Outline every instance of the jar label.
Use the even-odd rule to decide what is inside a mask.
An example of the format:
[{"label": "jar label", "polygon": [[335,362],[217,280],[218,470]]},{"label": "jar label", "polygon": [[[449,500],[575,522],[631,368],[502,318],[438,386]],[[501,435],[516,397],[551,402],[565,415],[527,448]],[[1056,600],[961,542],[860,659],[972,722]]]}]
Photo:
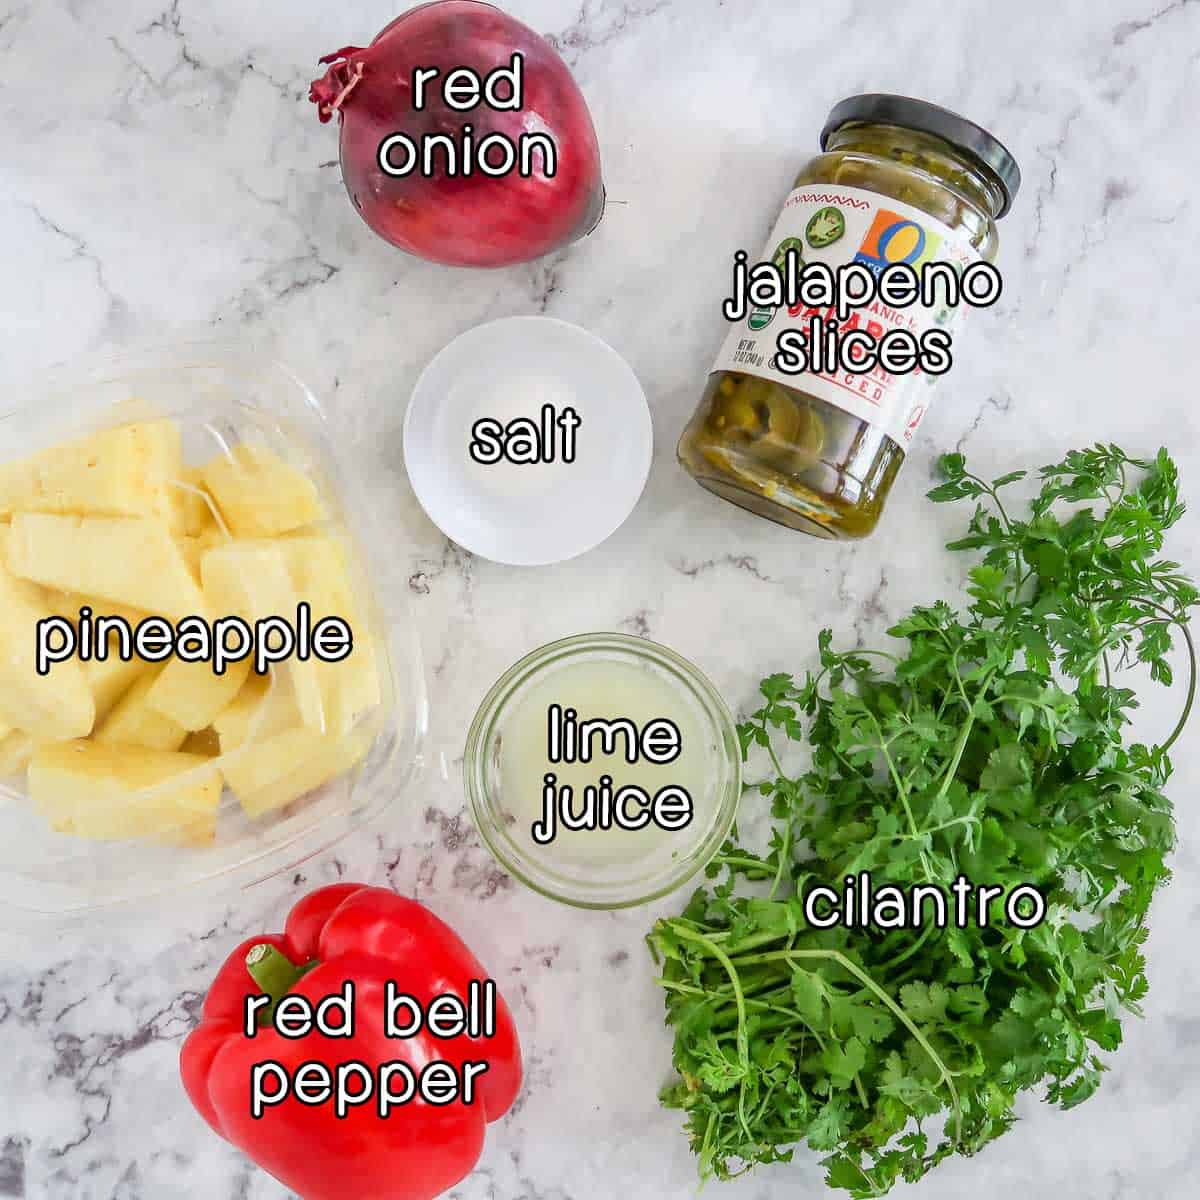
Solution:
[{"label": "jar label", "polygon": [[[809,183],[792,191],[761,259],[783,264],[788,250],[796,250],[804,263],[822,262],[834,270],[845,264],[860,263],[878,273],[894,263],[906,263],[918,272],[929,262],[948,261],[963,269],[981,258],[963,235],[912,205],[861,188]],[[867,373],[836,371],[785,373],[777,368],[775,350],[780,333],[789,330],[807,332],[810,320],[835,314],[801,304],[792,308],[752,307],[744,320],[734,323],[712,370],[752,375],[804,391],[883,431],[902,448],[907,448],[928,409],[930,390],[936,378],[916,372],[897,376],[879,366]],[[938,326],[953,334],[960,323],[964,305],[892,308],[877,299],[862,309],[855,309],[841,327],[863,329],[877,340],[893,329],[907,329],[916,337]]]}]

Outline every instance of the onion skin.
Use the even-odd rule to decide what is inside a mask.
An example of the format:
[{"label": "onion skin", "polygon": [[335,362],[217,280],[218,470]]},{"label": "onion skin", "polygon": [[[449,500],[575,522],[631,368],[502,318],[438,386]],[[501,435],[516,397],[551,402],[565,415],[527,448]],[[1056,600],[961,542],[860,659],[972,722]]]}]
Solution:
[{"label": "onion skin", "polygon": [[[340,115],[340,164],[346,189],[362,218],[384,240],[418,257],[451,266],[494,268],[535,260],[590,233],[603,215],[605,197],[597,138],[587,106],[566,64],[543,37],[493,6],[477,0],[434,0],[397,17],[367,47],[347,46],[319,60],[330,67],[309,91],[323,123]],[[548,133],[556,143],[558,163],[554,178],[545,177],[541,153],[534,155],[534,173],[524,179],[517,170],[499,179],[476,172],[466,176],[426,178],[417,172],[399,179],[383,173],[376,160],[381,141],[395,133],[404,133],[420,146],[424,134],[449,134],[457,144],[463,125],[470,125],[476,145],[492,132],[505,135],[515,146],[524,132]],[[451,70],[468,66],[482,78],[498,67],[510,68],[514,51],[524,56],[523,108],[499,113],[484,103],[462,114],[444,106],[441,83]],[[415,68],[440,68],[441,74],[426,87],[424,110],[413,109],[412,79]]]}]

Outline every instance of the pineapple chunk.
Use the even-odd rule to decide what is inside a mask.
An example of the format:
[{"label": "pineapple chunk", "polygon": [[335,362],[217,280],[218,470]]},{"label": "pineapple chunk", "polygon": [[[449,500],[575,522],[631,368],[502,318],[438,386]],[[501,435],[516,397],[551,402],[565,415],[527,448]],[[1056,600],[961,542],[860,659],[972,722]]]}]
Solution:
[{"label": "pineapple chunk", "polygon": [[241,541],[216,548],[205,556],[203,565],[205,593],[213,611],[231,612],[253,623],[275,614],[294,621],[298,604],[308,603],[314,626],[325,617],[338,616],[347,622],[356,638],[350,657],[339,663],[291,660],[283,666],[294,690],[303,723],[316,732],[336,736],[350,732],[360,715],[379,705],[381,697],[378,657],[365,617],[358,608],[351,583],[347,547],[332,535],[298,535],[274,540]]},{"label": "pineapple chunk", "polygon": [[175,830],[158,840],[182,847],[199,847],[212,845],[216,839],[217,814],[215,810],[198,815],[184,822]]},{"label": "pineapple chunk", "polygon": [[29,771],[30,798],[47,815],[54,829],[89,838],[109,840],[156,836],[190,846],[212,840],[222,789],[221,774],[202,756],[110,745],[94,741],[74,741],[37,747]]},{"label": "pineapple chunk", "polygon": [[174,620],[205,613],[203,596],[184,559],[162,521],[135,517],[76,517],[39,513],[16,513],[12,523],[7,560],[13,574],[51,588],[87,594]]},{"label": "pineapple chunk", "polygon": [[202,560],[206,552],[215,546],[226,544],[231,540],[215,526],[198,536],[180,536],[175,538],[175,543],[195,580],[200,584],[202,577]]},{"label": "pineapple chunk", "polygon": [[[72,622],[78,629],[81,610],[85,607],[90,608],[93,622],[100,617],[111,617],[122,618],[133,630],[151,614],[129,606],[98,598],[56,589],[46,589],[46,603],[52,614],[61,616]],[[119,645],[117,637],[111,632],[107,642],[110,649]]]},{"label": "pineapple chunk", "polygon": [[[107,657],[102,661],[93,656],[81,661],[82,670],[93,696],[97,725],[107,716],[117,702],[140,676],[153,665],[137,657],[125,662],[119,656],[121,639],[114,631],[107,638]],[[49,590],[47,594],[47,604],[52,614],[63,617],[79,627],[79,614],[84,607],[91,609],[92,621],[109,617],[123,619],[133,631],[149,614],[127,606],[78,594]],[[91,649],[94,656],[99,640]]]},{"label": "pineapple chunk", "polygon": [[[96,712],[96,724],[100,723],[137,679],[154,665],[136,657],[124,662],[119,656],[121,638],[114,632],[110,632],[107,641],[107,657],[101,661],[94,657],[81,660],[83,674],[92,693]],[[127,606],[78,594],[53,590],[47,590],[47,606],[52,614],[63,617],[79,627],[79,614],[84,607],[91,610],[93,623],[100,618],[118,618],[125,621],[133,631],[149,614]],[[94,656],[97,647],[95,643],[91,649]]]},{"label": "pineapple chunk", "polygon": [[0,465],[0,513],[43,512],[59,514],[146,515],[165,512],[168,502],[168,481],[178,476],[182,467],[180,430],[172,421],[155,421],[122,426],[42,451],[28,459]]},{"label": "pineapple chunk", "polygon": [[252,674],[233,703],[213,719],[213,727],[219,737],[221,753],[228,754],[241,747],[249,740],[259,743],[302,723],[291,689],[281,681],[273,683],[271,677]]},{"label": "pineapple chunk", "polygon": [[[175,545],[179,547],[179,551],[197,583],[203,578],[202,564],[206,553],[210,551],[212,547],[228,545],[229,539],[215,526],[192,538],[175,538]],[[227,612],[220,616],[228,616]]]},{"label": "pineapple chunk", "polygon": [[234,447],[230,453],[217,456],[203,468],[202,478],[233,536],[239,538],[270,538],[321,520],[324,514],[316,486],[309,478],[264,447],[243,443]]},{"label": "pineapple chunk", "polygon": [[293,802],[355,766],[365,755],[371,744],[373,733],[364,727],[342,738],[315,734],[305,728],[295,728],[276,735],[261,743],[252,743],[232,757],[221,761],[226,780],[249,817],[259,817]]},{"label": "pineapple chunk", "polygon": [[208,547],[197,537],[176,537],[175,544],[193,579],[199,584],[201,580],[201,564],[203,556]]},{"label": "pineapple chunk", "polygon": [[[294,621],[299,600],[282,548],[285,542],[254,542],[230,542],[207,551],[202,562],[202,576],[205,596],[213,612],[241,617],[252,625],[273,616]],[[323,699],[315,658],[304,661],[293,658],[277,667],[279,674],[288,680],[304,725],[318,732],[324,732]]]},{"label": "pineapple chunk", "polygon": [[33,756],[34,746],[33,740],[27,735],[19,732],[11,732],[0,739],[0,778],[17,774],[25,770]]},{"label": "pineapple chunk", "polygon": [[202,469],[197,467],[184,467],[174,483],[171,492],[173,512],[172,528],[180,537],[198,538],[219,529],[212,500],[204,486]]},{"label": "pineapple chunk", "polygon": [[117,704],[95,733],[95,740],[106,744],[130,746],[160,751],[175,751],[181,747],[187,736],[188,730],[150,705],[147,698],[149,693],[166,671],[161,670],[141,676]]},{"label": "pineapple chunk", "polygon": [[106,642],[109,657],[101,661],[94,658],[101,638],[95,637],[95,623],[102,618],[111,617],[119,618],[134,631],[150,614],[129,606],[88,596],[48,589],[46,594],[49,611],[68,620],[79,630],[79,612],[90,607],[94,640],[91,647],[91,658],[79,660],[93,697],[96,702],[96,721],[102,721],[139,676],[153,664],[135,657],[127,662],[120,660],[121,638],[115,630],[109,630]]},{"label": "pineapple chunk", "polygon": [[110,653],[109,657],[102,661],[91,659],[81,664],[84,676],[93,697],[97,724],[101,723],[111,712],[117,703],[129,690],[138,679],[150,670],[152,665],[141,659],[135,658],[127,662]]},{"label": "pineapple chunk", "polygon": [[298,596],[311,606],[313,626],[326,617],[341,617],[349,626],[355,639],[350,656],[339,663],[313,662],[322,693],[324,732],[334,734],[347,733],[361,714],[378,706],[381,701],[379,664],[368,624],[356,601],[351,581],[347,545],[335,537],[302,535],[281,540],[279,544],[285,555]]},{"label": "pineapple chunk", "polygon": [[149,706],[189,732],[196,732],[210,726],[214,718],[234,701],[250,674],[252,665],[250,658],[230,664],[222,675],[217,676],[209,662],[190,663],[176,657],[171,660],[153,682],[145,698]]},{"label": "pineapple chunk", "polygon": [[39,676],[36,669],[36,625],[50,615],[40,589],[14,575],[7,566],[12,539],[8,527],[0,527],[0,720],[41,740],[58,741],[88,736],[96,719],[92,695],[78,660],[72,658],[54,666],[48,675]]}]

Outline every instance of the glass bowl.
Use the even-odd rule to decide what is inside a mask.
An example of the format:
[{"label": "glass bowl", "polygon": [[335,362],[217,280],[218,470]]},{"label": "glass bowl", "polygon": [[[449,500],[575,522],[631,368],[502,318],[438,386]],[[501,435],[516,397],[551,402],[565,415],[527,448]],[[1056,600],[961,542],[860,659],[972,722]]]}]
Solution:
[{"label": "glass bowl", "polygon": [[[640,905],[666,895],[703,870],[723,844],[734,821],[742,789],[741,756],[734,718],[713,685],[694,665],[666,647],[644,639],[616,633],[594,633],[572,637],[543,646],[518,662],[497,681],[481,704],[468,734],[464,765],[465,786],[472,817],[483,840],[500,864],[519,881],[549,898],[581,908],[614,909]],[[589,660],[616,660],[654,673],[667,682],[687,707],[691,723],[702,732],[707,760],[706,793],[693,797],[695,817],[682,833],[659,839],[660,846],[635,858],[619,857],[590,861],[555,852],[555,845],[538,846],[527,824],[516,816],[514,799],[505,795],[501,752],[509,724],[530,692],[558,670]]]},{"label": "glass bowl", "polygon": [[[56,830],[30,800],[23,773],[0,779],[0,912],[12,920],[69,919],[210,883],[248,886],[287,869],[336,842],[395,798],[419,766],[427,721],[427,699],[418,643],[405,606],[384,605],[371,562],[387,562],[395,554],[394,537],[385,541],[371,528],[370,508],[358,491],[353,463],[340,461],[319,401],[291,371],[267,357],[230,348],[199,345],[127,356],[54,375],[20,394],[20,407],[0,415],[0,465],[68,441],[133,422],[170,418],[181,428],[184,464],[204,462],[245,442],[264,448],[313,481],[324,509],[324,521],[310,530],[336,541],[354,611],[369,630],[379,684],[367,708],[349,717],[356,763],[335,776],[330,766],[289,777],[279,796],[298,792],[299,780],[319,776],[325,780],[306,794],[252,818],[227,786],[223,789],[214,837],[208,829],[204,845],[171,845],[159,840],[94,841]],[[243,754],[255,752],[254,738],[269,736],[256,720],[243,729]],[[191,771],[157,786],[158,790],[188,782]],[[284,668],[272,668],[271,689],[279,687]],[[210,761],[219,771],[226,760],[219,755]],[[146,803],[154,803],[155,788],[146,788]]]}]

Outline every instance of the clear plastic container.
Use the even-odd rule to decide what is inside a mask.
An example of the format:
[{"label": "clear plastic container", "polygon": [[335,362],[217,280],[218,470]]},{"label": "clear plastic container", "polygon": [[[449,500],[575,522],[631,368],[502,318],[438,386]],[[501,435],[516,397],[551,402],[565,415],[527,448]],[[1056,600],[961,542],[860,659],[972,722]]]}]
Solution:
[{"label": "clear plastic container", "polygon": [[[261,356],[206,345],[132,356],[54,375],[32,392],[19,393],[19,407],[0,417],[0,466],[100,431],[143,421],[172,420],[181,429],[184,464],[197,465],[234,453],[239,444],[254,445],[314,482],[323,510],[320,523],[277,536],[311,539],[311,545],[337,545],[353,610],[367,630],[355,629],[355,647],[370,644],[376,688],[365,707],[346,706],[346,719],[336,730],[322,725],[312,739],[347,739],[354,764],[295,799],[252,817],[227,782],[222,791],[213,835],[210,822],[201,844],[179,845],[169,830],[129,840],[101,840],[56,830],[31,799],[26,772],[0,779],[0,911],[13,919],[65,918],[209,883],[250,886],[331,845],[394,799],[419,766],[427,719],[427,700],[418,642],[406,609],[383,607],[370,560],[387,561],[395,554],[394,536],[385,544],[371,529],[370,514],[347,463],[339,463],[320,404],[309,389],[281,364]],[[158,796],[219,772],[254,778],[265,757],[255,758],[280,731],[256,705],[235,750],[209,739],[217,756],[138,795],[153,811]],[[301,695],[293,663],[283,663],[258,683],[278,702]],[[220,527],[213,544],[232,535],[217,506],[208,505]],[[331,694],[322,682],[314,691],[318,723],[327,720],[320,701]],[[249,593],[265,585],[253,570],[246,573]],[[290,728],[301,760],[307,739]],[[254,795],[287,795],[287,787]],[[310,777],[301,770],[289,783]],[[387,772],[387,788],[375,786]]]}]

